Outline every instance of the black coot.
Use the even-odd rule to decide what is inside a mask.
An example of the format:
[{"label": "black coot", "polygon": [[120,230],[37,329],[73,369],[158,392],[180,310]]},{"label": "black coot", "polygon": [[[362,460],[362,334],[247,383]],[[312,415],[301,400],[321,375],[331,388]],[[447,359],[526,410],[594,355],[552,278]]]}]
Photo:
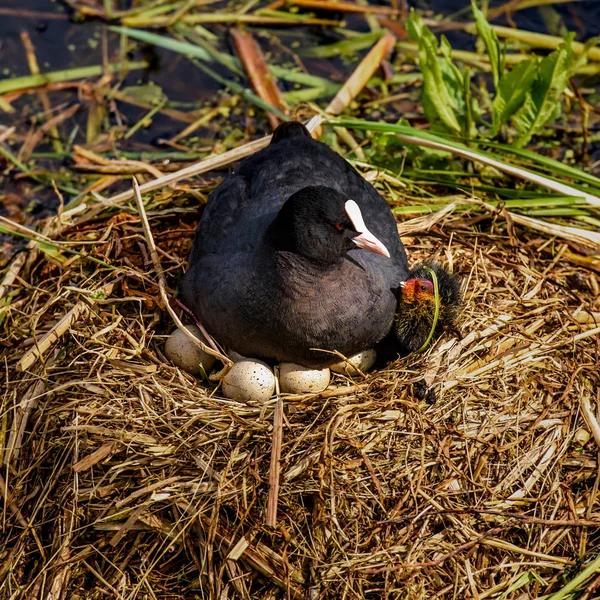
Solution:
[{"label": "black coot", "polygon": [[244,356],[294,362],[309,366],[323,366],[339,360],[332,350],[349,356],[374,346],[390,331],[396,307],[394,291],[409,276],[406,255],[397,233],[396,223],[386,202],[343,158],[321,143],[312,139],[303,124],[290,121],[277,129],[269,146],[246,160],[211,195],[197,230],[190,258],[190,268],[182,280],[180,291],[184,302],[217,341]]}]

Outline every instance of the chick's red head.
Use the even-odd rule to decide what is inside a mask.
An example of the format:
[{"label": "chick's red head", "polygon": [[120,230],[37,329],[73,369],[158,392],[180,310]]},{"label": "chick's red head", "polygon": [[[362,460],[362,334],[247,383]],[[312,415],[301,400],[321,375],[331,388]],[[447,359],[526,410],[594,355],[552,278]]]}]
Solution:
[{"label": "chick's red head", "polygon": [[405,303],[419,303],[425,301],[435,301],[434,285],[430,280],[414,278],[401,283],[400,286],[400,291],[402,299]]}]

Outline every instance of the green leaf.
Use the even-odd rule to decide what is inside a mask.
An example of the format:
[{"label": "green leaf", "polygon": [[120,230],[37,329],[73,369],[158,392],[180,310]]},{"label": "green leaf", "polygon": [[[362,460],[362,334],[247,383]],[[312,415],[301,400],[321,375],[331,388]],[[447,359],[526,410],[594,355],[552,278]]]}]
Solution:
[{"label": "green leaf", "polygon": [[523,106],[527,95],[535,79],[538,68],[538,61],[535,57],[525,61],[520,62],[513,68],[511,72],[501,78],[497,87],[497,93],[492,104],[492,129],[490,133],[490,138],[497,135],[502,125],[508,122],[511,116]]},{"label": "green leaf", "polygon": [[[32,87],[40,87],[52,83],[57,83],[89,78],[103,75],[106,70],[104,65],[95,65],[97,66],[81,67],[36,75],[31,75],[0,81],[0,94],[16,91]],[[144,61],[140,62],[125,62],[108,65],[108,71],[112,73],[118,73],[140,69],[144,69],[148,67],[148,63]]]},{"label": "green leaf", "polygon": [[555,178],[558,174],[569,178],[577,182],[592,185],[600,189],[600,178],[579,169],[526,149],[518,149],[511,145],[489,142],[485,142],[486,146],[497,149],[503,152],[512,154],[533,162],[536,168],[540,169],[552,174]]},{"label": "green leaf", "polygon": [[585,582],[593,575],[596,575],[600,569],[600,554],[581,571],[581,572],[565,585],[562,589],[547,597],[547,600],[563,600]]},{"label": "green leaf", "polygon": [[534,134],[541,130],[544,126],[560,109],[560,97],[568,84],[573,54],[571,45],[572,37],[570,37],[554,51],[540,62],[537,75],[522,107],[513,117],[513,121],[520,133],[514,143],[517,147],[521,147],[528,143]]},{"label": "green leaf", "polygon": [[536,581],[540,581],[544,585],[548,584],[538,575],[532,571],[527,571],[518,577],[514,579],[508,589],[503,592],[498,600],[504,600],[513,592],[519,589]]},{"label": "green leaf", "polygon": [[362,49],[369,48],[382,37],[384,31],[378,31],[364,34],[352,38],[339,41],[334,43],[321,46],[312,46],[298,52],[300,56],[305,57],[326,58],[334,56],[346,55],[350,55]]},{"label": "green leaf", "polygon": [[472,9],[475,20],[477,32],[484,42],[490,62],[495,87],[497,89],[504,70],[503,60],[503,56],[498,38],[496,33],[491,27],[483,14],[478,8],[473,0],[471,0]]},{"label": "green leaf", "polygon": [[35,242],[40,250],[50,257],[56,260],[61,263],[67,262],[67,257],[63,256],[65,255],[59,251],[54,244],[51,244],[41,240],[37,240]]},{"label": "green leaf", "polygon": [[473,113],[475,109],[475,103],[471,91],[471,84],[470,69],[466,66],[462,74],[463,78],[463,89],[465,109],[463,133],[463,137],[474,137],[476,134],[476,129],[474,123],[474,118]]},{"label": "green leaf", "polygon": [[600,206],[600,198],[587,190],[553,180],[549,177],[545,177],[534,171],[508,164],[504,159],[498,161],[498,157],[491,153],[469,148],[463,144],[434,135],[428,132],[396,124],[384,123],[354,119],[335,119],[327,122],[337,126],[347,127],[354,130],[364,130],[395,133],[401,136],[401,141],[411,144],[423,145],[446,151],[471,160],[481,162],[491,167],[529,181],[563,195],[582,197],[586,199],[587,203],[595,207]]},{"label": "green leaf", "polygon": [[128,27],[112,26],[108,30],[118,33],[124,34],[130,37],[146,43],[158,46],[182,54],[195,57],[208,62],[212,62],[212,58],[206,50],[188,42],[180,41],[160,35],[138,29]]},{"label": "green leaf", "polygon": [[413,41],[418,42],[424,37],[427,37],[433,45],[437,44],[436,38],[431,32],[428,27],[424,24],[422,19],[414,9],[411,9],[411,12],[406,24],[409,35]]},{"label": "green leaf", "polygon": [[472,126],[472,116],[474,103],[470,93],[470,89],[466,89],[464,75],[452,60],[452,47],[446,38],[442,36],[438,47],[437,39],[423,22],[420,16],[413,10],[407,22],[407,28],[412,39],[419,43],[419,64],[423,77],[423,88],[422,103],[424,114],[432,126],[432,130],[436,130],[442,133],[474,133]]},{"label": "green leaf", "polygon": [[[15,230],[0,223],[0,233],[26,239],[35,243],[41,251],[60,262],[64,263],[67,259],[61,251],[58,245],[53,243],[38,239],[35,236],[35,232],[32,231],[31,235],[21,232]],[[72,252],[73,254],[77,254],[76,252]]]},{"label": "green leaf", "polygon": [[[419,61],[424,80],[423,89],[424,99],[442,122],[450,129],[456,133],[461,133],[461,128],[456,115],[456,94],[452,97],[446,84],[441,64],[444,59],[438,59],[435,47],[428,36],[423,35],[419,42]],[[446,73],[452,72],[449,68]]]}]

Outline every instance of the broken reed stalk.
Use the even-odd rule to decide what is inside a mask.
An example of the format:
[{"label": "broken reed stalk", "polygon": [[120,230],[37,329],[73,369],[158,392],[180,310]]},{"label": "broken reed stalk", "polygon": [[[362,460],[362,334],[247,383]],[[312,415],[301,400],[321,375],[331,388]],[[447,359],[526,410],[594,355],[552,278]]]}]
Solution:
[{"label": "broken reed stalk", "polygon": [[280,463],[282,446],[283,426],[283,415],[284,407],[282,398],[278,397],[275,407],[273,419],[273,431],[270,466],[269,477],[269,491],[267,503],[266,525],[269,527],[276,527],[277,517],[277,511],[280,477]]},{"label": "broken reed stalk", "polygon": [[[244,32],[238,29],[232,29],[230,33],[245,71],[254,89],[259,97],[266,102],[274,106],[284,114],[288,114],[288,109],[284,102],[278,87],[275,76],[270,71],[260,47],[251,32]],[[265,112],[272,129],[276,128],[280,122],[279,118],[271,112]]]},{"label": "broken reed stalk", "polygon": [[[0,300],[14,287],[20,271],[27,259],[27,252],[20,252],[10,264],[0,284]],[[28,248],[34,247],[34,242],[29,242]]]},{"label": "broken reed stalk", "polygon": [[[272,136],[265,137],[248,143],[240,147],[217,156],[208,157],[185,168],[139,186],[140,192],[145,193],[164,187],[172,183],[178,182],[203,173],[222,168],[232,163],[247,157],[267,146]],[[128,190],[107,199],[107,203],[113,205],[118,205],[134,197],[135,194],[133,190]]]},{"label": "broken reed stalk", "polygon": [[[490,26],[499,38],[521,42],[531,46],[551,50],[555,50],[565,41],[562,37],[545,34],[503,26],[491,24]],[[600,61],[600,48],[593,47],[587,49],[587,59],[594,61]],[[578,55],[583,54],[586,49],[585,44],[573,40],[572,44],[573,54]],[[476,26],[473,22],[463,26],[463,29],[469,33],[473,34],[477,33]]]},{"label": "broken reed stalk", "polygon": [[[217,530],[216,538],[226,546],[234,550],[239,547],[238,555],[250,567],[285,592],[292,600],[301,600],[305,597],[300,588],[305,583],[300,571],[293,571],[287,579],[284,574],[286,567],[286,560],[263,543],[259,542],[251,545],[245,540],[240,539],[236,545],[232,538]],[[209,530],[212,524],[202,522],[204,526]]]},{"label": "broken reed stalk", "polygon": [[21,400],[18,408],[15,412],[14,419],[6,446],[3,463],[8,466],[19,458],[20,451],[22,447],[22,443],[25,432],[31,413],[37,408],[39,399],[43,394],[45,390],[45,385],[44,380],[40,379],[28,388]]},{"label": "broken reed stalk", "polygon": [[[0,472],[0,495],[5,499],[5,505],[16,518],[19,524],[25,532],[29,533],[30,532],[34,539],[42,557],[46,560],[46,554],[44,550],[44,547],[35,529],[31,527],[12,497],[7,482]],[[2,573],[7,565],[0,566],[0,574]],[[8,568],[11,566],[10,561],[8,561]],[[7,557],[4,557],[5,562]]]},{"label": "broken reed stalk", "polygon": [[[583,229],[551,223],[515,213],[506,210],[504,215],[515,223],[543,232],[551,236],[562,238],[583,246],[593,248],[596,252],[600,252],[600,233]],[[497,208],[486,203],[482,203],[491,213],[498,212]]]},{"label": "broken reed stalk", "polygon": [[[242,14],[227,14],[220,12],[216,13],[197,13],[190,15],[184,15],[179,21],[191,26],[209,24],[229,24],[244,23],[249,25],[276,26],[320,25],[326,27],[339,27],[343,25],[343,22],[330,19],[295,17],[297,18],[263,16],[254,14],[250,15]],[[169,23],[169,17],[155,17],[146,19],[140,18],[124,18],[120,21],[123,25],[138,28],[148,27],[159,28],[167,27]]]},{"label": "broken reed stalk", "polygon": [[[595,441],[600,449],[600,425],[591,401],[591,394],[588,392],[582,392],[579,400],[584,420],[589,429],[592,434]],[[600,411],[600,405],[595,409]]]},{"label": "broken reed stalk", "polygon": [[392,34],[387,33],[378,41],[368,53],[346,81],[343,86],[330,103],[324,112],[334,115],[339,115],[361,91],[377,70],[386,56],[390,53],[395,43],[395,38]]},{"label": "broken reed stalk", "polygon": [[81,105],[77,103],[54,116],[50,116],[48,120],[30,135],[23,144],[19,153],[21,160],[27,160],[36,147],[44,138],[47,133],[51,133],[55,130],[57,136],[58,134],[56,126],[71,118],[79,109]]},{"label": "broken reed stalk", "polygon": [[167,286],[164,274],[154,239],[151,231],[142,198],[139,184],[136,178],[132,178],[133,191],[144,234],[149,250],[151,259],[158,278],[158,283],[161,300],[178,328],[183,332],[186,337],[205,352],[220,360],[225,366],[225,370],[218,375],[224,376],[233,364],[227,356],[220,352],[213,339],[199,322],[196,321],[205,339],[209,342],[210,346],[205,344],[185,327],[171,306],[169,297],[166,290]]}]

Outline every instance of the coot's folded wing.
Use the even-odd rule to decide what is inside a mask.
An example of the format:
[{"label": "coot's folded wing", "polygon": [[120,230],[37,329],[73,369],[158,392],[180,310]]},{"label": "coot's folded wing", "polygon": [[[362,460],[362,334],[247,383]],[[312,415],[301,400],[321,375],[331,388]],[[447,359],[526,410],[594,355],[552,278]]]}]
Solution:
[{"label": "coot's folded wing", "polygon": [[247,179],[242,176],[233,175],[220,184],[210,196],[197,229],[189,261],[191,265],[195,264],[203,255],[236,253],[256,242],[256,235],[251,226],[240,218],[249,204],[249,188]]}]

